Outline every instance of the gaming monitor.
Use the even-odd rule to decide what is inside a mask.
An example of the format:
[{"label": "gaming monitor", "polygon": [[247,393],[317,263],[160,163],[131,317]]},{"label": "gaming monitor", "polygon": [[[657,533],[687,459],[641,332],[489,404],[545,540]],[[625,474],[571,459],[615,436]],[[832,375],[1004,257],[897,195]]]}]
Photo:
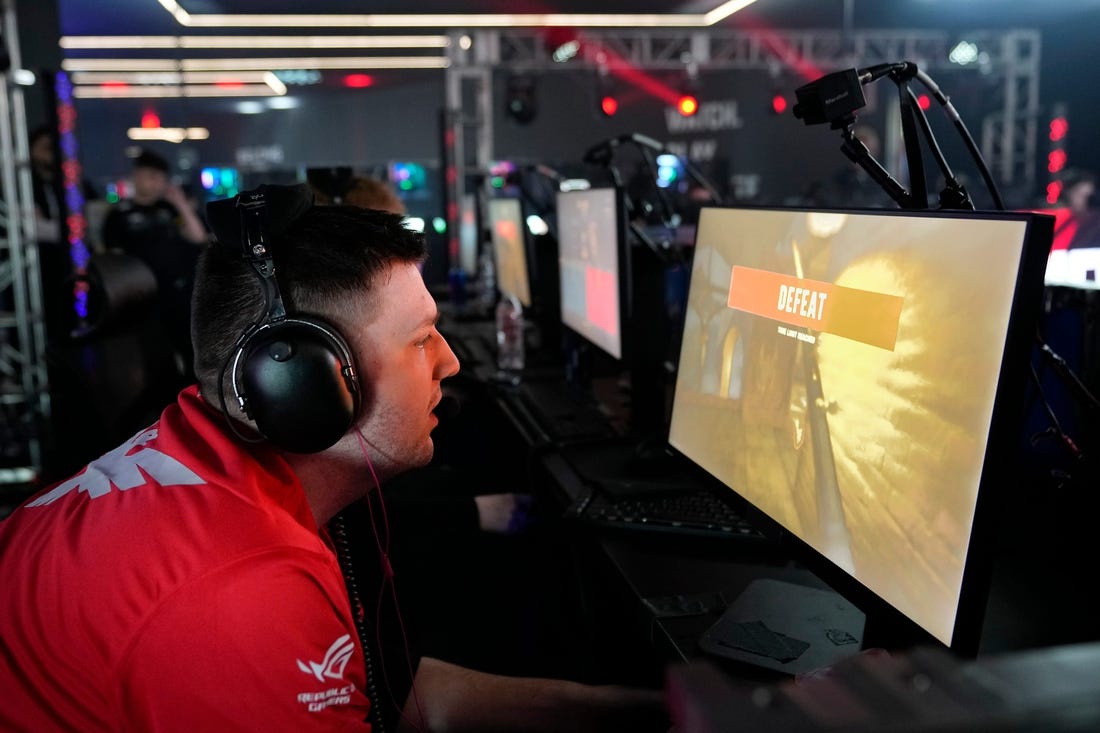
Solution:
[{"label": "gaming monitor", "polygon": [[562,324],[577,333],[616,359],[623,359],[623,316],[629,302],[629,274],[628,250],[625,246],[625,216],[621,193],[613,188],[594,188],[585,190],[562,191],[557,194],[558,254],[560,273],[560,311]]},{"label": "gaming monitor", "polygon": [[492,245],[496,269],[497,287],[503,297],[516,299],[525,307],[529,308],[532,304],[531,298],[529,272],[526,249],[525,226],[520,199],[512,198],[496,198],[488,200],[488,211]]},{"label": "gaming monitor", "polygon": [[1026,372],[1040,309],[1044,268],[1051,241],[1051,218],[1024,213],[988,212],[817,211],[757,208],[703,208],[699,221],[668,441],[676,449],[777,524],[815,571],[868,614],[883,613],[919,639],[930,637],[962,653],[976,654],[992,562],[991,510],[1012,480],[1011,462],[1022,431]]},{"label": "gaming monitor", "polygon": [[1045,273],[1045,284],[1050,285],[1092,290],[1100,289],[1100,247],[1083,247],[1071,249],[1055,249],[1050,252]]}]

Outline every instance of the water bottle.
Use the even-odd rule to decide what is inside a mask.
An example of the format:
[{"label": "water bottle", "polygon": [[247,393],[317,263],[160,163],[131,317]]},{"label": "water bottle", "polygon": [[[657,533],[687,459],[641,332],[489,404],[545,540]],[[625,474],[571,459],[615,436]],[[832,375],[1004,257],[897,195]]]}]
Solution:
[{"label": "water bottle", "polygon": [[496,325],[497,352],[498,369],[505,371],[522,371],[525,365],[524,320],[522,305],[514,296],[505,296],[500,299],[495,311]]}]

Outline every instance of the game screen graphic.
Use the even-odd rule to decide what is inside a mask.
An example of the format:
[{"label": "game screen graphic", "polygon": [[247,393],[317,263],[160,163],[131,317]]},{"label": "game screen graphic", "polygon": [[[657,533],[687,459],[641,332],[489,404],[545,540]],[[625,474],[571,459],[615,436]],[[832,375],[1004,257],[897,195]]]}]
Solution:
[{"label": "game screen graphic", "polygon": [[489,213],[491,229],[491,238],[496,266],[497,285],[501,293],[507,297],[513,297],[526,307],[531,307],[531,301],[521,205],[519,199],[490,199],[489,204]]},{"label": "game screen graphic", "polygon": [[561,318],[563,323],[615,358],[622,358],[620,311],[619,213],[614,189],[591,189],[559,193],[557,201],[559,246]]},{"label": "game screen graphic", "polygon": [[951,641],[1026,226],[1026,221],[772,210],[704,209],[699,226],[670,429],[670,444],[946,644]]}]

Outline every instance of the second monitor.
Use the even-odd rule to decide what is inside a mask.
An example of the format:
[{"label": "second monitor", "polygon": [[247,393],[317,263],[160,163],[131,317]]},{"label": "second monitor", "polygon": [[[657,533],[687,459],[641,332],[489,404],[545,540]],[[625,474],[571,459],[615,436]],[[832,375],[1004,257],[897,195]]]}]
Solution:
[{"label": "second monitor", "polygon": [[561,322],[617,360],[623,358],[623,315],[627,308],[629,288],[627,254],[623,245],[625,230],[621,196],[614,188],[599,188],[558,193],[557,208],[559,249]]}]

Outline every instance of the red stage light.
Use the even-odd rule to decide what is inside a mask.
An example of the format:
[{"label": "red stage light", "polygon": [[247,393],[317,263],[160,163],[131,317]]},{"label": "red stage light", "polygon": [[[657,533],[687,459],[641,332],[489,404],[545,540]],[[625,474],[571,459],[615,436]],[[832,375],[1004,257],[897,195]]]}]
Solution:
[{"label": "red stage light", "polygon": [[161,122],[159,116],[154,112],[148,111],[143,113],[141,119],[141,127],[145,129],[153,129],[161,127]]},{"label": "red stage light", "polygon": [[693,116],[698,110],[699,103],[695,97],[690,95],[685,95],[680,97],[677,103],[677,110],[681,115],[686,117]]},{"label": "red stage light", "polygon": [[349,74],[344,77],[344,85],[351,88],[365,88],[373,85],[373,79],[369,74],[356,73]]},{"label": "red stage light", "polygon": [[931,105],[931,100],[929,96],[925,94],[922,94],[917,97],[917,102],[920,109],[925,111],[929,109]]},{"label": "red stage light", "polygon": [[788,106],[788,101],[782,94],[774,94],[771,100],[771,107],[775,114],[779,115],[784,113]]},{"label": "red stage light", "polygon": [[615,97],[608,95],[602,97],[600,104],[600,109],[603,115],[609,117],[614,116],[616,113],[619,105]]}]

